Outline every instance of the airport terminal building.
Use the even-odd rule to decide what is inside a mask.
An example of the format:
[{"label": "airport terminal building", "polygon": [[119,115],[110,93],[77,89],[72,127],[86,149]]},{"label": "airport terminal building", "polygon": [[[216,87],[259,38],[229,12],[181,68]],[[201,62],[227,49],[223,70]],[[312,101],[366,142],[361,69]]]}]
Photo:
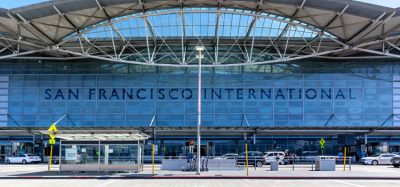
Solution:
[{"label": "airport terminal building", "polygon": [[[108,132],[136,130],[148,134],[151,138],[145,143],[157,145],[156,155],[173,156],[187,155],[188,141],[195,140],[198,115],[198,93],[201,93],[201,154],[214,156],[243,152],[246,142],[252,150],[262,151],[285,150],[303,156],[321,154],[319,142],[322,137],[326,141],[325,154],[336,155],[341,154],[343,146],[337,137],[347,135],[351,140],[348,146],[350,155],[359,156],[363,152],[370,154],[378,152],[400,152],[400,50],[399,46],[400,30],[400,10],[348,0],[228,0],[62,0],[31,5],[10,10],[0,9],[0,151],[2,157],[16,153],[48,154],[47,137],[39,133],[57,121],[59,131]],[[201,67],[201,90],[197,89]],[[195,46],[204,46],[204,51],[197,51]],[[150,155],[150,148],[144,154]]]}]

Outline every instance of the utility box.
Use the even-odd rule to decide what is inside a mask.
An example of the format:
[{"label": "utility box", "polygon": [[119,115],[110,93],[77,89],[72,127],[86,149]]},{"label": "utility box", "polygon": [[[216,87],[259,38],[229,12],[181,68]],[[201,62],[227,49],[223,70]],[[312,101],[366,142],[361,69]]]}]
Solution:
[{"label": "utility box", "polygon": [[271,161],[270,164],[270,170],[273,171],[278,171],[279,165],[279,161]]},{"label": "utility box", "polygon": [[336,161],[334,156],[318,156],[315,161],[315,167],[316,171],[335,171],[336,167]]}]

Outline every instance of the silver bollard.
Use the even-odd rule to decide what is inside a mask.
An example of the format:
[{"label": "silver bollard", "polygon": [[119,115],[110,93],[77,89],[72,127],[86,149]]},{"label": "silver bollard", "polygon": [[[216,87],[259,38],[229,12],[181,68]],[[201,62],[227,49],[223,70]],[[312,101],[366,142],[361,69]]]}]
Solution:
[{"label": "silver bollard", "polygon": [[292,156],[292,169],[294,172],[294,164],[295,160],[294,162],[294,156]]},{"label": "silver bollard", "polygon": [[352,157],[350,157],[349,160],[349,169],[351,172],[351,163]]},{"label": "silver bollard", "polygon": [[311,160],[312,164],[312,171],[314,171],[314,160]]},{"label": "silver bollard", "polygon": [[257,161],[255,156],[254,161],[254,167],[256,171],[257,165]]}]

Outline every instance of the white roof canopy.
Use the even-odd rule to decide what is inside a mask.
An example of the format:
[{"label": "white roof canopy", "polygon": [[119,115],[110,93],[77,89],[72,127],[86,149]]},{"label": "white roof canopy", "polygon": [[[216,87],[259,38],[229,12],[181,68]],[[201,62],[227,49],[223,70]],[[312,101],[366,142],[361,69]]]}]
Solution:
[{"label": "white roof canopy", "polygon": [[[87,131],[70,130],[64,131],[61,130],[54,136],[62,140],[75,141],[140,141],[145,140],[149,138],[149,136],[143,133],[136,131],[107,131],[107,132],[99,130]],[[47,131],[41,131],[42,134],[48,135],[50,133]]]}]

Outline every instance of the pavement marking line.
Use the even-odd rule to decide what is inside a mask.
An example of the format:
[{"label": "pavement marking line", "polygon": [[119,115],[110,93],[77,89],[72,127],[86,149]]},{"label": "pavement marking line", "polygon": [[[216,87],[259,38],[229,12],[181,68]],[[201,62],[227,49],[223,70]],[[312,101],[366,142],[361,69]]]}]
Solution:
[{"label": "pavement marking line", "polygon": [[103,182],[99,185],[95,185],[98,187],[105,187],[109,186],[114,183],[116,183],[116,181],[114,180],[108,180],[107,182]]},{"label": "pavement marking line", "polygon": [[365,186],[356,184],[342,180],[333,180],[333,181],[343,184],[351,186],[360,187],[367,187]]}]

